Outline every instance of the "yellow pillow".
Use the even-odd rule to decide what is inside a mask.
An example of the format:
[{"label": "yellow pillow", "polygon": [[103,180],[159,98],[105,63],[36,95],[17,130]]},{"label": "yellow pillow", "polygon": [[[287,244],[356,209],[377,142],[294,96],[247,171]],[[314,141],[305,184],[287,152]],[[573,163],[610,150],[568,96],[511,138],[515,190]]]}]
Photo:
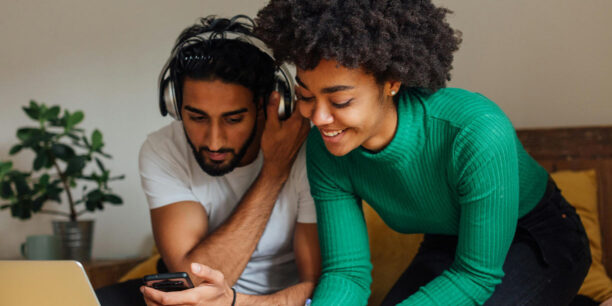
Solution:
[{"label": "yellow pillow", "polygon": [[602,260],[601,232],[598,213],[597,194],[597,182],[595,169],[581,171],[561,171],[550,174],[557,184],[563,195],[576,209],[582,221],[589,239],[592,258],[592,263],[587,275],[578,293],[590,297],[596,301],[601,302],[612,296],[612,281],[607,275]]},{"label": "yellow pillow", "polygon": [[157,263],[160,258],[160,254],[158,252],[156,247],[154,247],[152,256],[147,259],[134,267],[121,277],[119,282],[123,282],[129,280],[143,277],[147,275],[159,273],[157,271]]},{"label": "yellow pillow", "polygon": [[367,305],[380,305],[387,293],[408,266],[416,254],[423,238],[423,234],[401,234],[390,229],[372,208],[364,201],[363,210],[367,225],[370,245],[371,259],[373,266],[372,276],[373,280],[371,287],[372,292]]}]

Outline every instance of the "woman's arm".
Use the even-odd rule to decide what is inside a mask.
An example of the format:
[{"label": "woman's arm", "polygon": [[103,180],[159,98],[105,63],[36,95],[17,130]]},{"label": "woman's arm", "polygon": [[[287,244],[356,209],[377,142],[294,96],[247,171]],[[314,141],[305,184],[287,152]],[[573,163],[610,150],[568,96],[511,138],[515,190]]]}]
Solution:
[{"label": "woman's arm", "polygon": [[483,304],[492,294],[496,285],[500,283],[504,273],[502,267],[514,235],[518,218],[519,194],[518,162],[515,131],[509,121],[502,115],[481,117],[462,129],[456,138],[453,150],[455,184],[460,210],[457,247],[454,261],[451,267],[407,299],[400,305],[466,305]]}]

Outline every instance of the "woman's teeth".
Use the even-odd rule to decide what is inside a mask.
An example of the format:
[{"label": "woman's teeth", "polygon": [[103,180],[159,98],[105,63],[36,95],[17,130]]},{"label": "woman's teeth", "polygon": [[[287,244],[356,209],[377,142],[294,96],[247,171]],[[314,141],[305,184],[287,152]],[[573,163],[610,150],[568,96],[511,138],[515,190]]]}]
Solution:
[{"label": "woman's teeth", "polygon": [[338,135],[344,131],[345,130],[338,130],[334,131],[321,131],[323,135],[329,137],[333,137]]}]

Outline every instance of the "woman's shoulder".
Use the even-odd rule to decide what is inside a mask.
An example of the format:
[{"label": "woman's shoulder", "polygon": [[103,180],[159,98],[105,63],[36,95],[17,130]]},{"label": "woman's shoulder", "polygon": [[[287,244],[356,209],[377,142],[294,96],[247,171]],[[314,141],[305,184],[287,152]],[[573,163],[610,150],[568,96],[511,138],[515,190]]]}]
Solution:
[{"label": "woman's shoulder", "polygon": [[443,88],[430,95],[424,99],[424,105],[426,109],[427,116],[431,119],[436,120],[442,120],[460,128],[470,124],[471,122],[490,119],[495,120],[507,120],[507,117],[499,106],[482,94],[458,88]]}]

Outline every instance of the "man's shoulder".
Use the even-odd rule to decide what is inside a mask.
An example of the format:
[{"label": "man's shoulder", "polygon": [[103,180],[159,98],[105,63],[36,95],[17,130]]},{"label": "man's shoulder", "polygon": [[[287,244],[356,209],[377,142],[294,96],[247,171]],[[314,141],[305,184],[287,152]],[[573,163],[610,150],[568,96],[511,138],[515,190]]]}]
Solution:
[{"label": "man's shoulder", "polygon": [[145,143],[149,142],[152,143],[161,143],[186,144],[186,139],[183,127],[181,122],[177,121],[174,121],[147,135]]},{"label": "man's shoulder", "polygon": [[187,141],[181,122],[175,121],[149,134],[142,145],[141,150],[141,156],[143,152],[149,154],[158,155],[183,156],[187,148]]}]

